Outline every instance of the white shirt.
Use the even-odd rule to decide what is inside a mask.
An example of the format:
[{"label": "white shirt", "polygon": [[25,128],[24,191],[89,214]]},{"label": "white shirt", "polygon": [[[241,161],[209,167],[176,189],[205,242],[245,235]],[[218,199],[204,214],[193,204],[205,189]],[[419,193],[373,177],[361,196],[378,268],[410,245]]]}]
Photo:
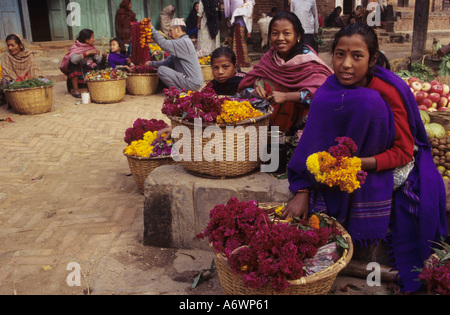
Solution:
[{"label": "white shirt", "polygon": [[291,0],[291,12],[295,13],[300,20],[305,31],[305,34],[313,34],[318,33],[319,29],[318,15],[317,8],[315,0]]}]

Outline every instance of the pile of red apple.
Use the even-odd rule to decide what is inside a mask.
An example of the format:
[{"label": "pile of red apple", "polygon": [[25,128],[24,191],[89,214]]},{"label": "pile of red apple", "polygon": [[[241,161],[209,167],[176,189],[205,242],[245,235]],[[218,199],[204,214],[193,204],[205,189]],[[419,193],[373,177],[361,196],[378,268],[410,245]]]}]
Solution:
[{"label": "pile of red apple", "polygon": [[428,111],[430,112],[439,110],[450,111],[450,87],[436,80],[429,82],[421,82],[418,78],[414,77],[410,77],[407,82],[411,89],[414,95],[420,110]]}]

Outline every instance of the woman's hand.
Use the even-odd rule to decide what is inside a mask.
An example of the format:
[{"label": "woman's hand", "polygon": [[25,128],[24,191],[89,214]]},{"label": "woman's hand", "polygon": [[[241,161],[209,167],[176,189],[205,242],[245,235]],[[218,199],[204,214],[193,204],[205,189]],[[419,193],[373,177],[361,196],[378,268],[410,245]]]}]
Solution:
[{"label": "woman's hand", "polygon": [[163,139],[166,140],[170,139],[172,131],[172,129],[169,125],[169,127],[167,127],[158,131],[157,134],[157,138],[164,136]]},{"label": "woman's hand", "polygon": [[285,103],[287,100],[286,93],[277,91],[273,91],[271,95],[272,97],[272,103],[281,104]]},{"label": "woman's hand", "polygon": [[267,94],[265,88],[262,86],[256,86],[256,87],[253,92],[253,94],[254,94],[260,97],[265,98],[266,98]]},{"label": "woman's hand", "polygon": [[297,193],[294,197],[288,204],[283,211],[282,217],[285,218],[295,218],[306,219],[309,213],[309,193]]}]

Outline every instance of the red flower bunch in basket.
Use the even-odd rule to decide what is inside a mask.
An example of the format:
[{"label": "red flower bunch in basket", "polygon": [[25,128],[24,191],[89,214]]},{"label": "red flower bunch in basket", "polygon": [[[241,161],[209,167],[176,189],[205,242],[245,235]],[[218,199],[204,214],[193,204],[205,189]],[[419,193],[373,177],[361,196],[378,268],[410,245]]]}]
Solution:
[{"label": "red flower bunch in basket", "polygon": [[310,220],[296,220],[286,223],[270,220],[267,212],[259,208],[256,201],[240,202],[235,198],[231,198],[226,205],[217,205],[210,211],[210,220],[204,232],[197,235],[199,239],[207,237],[217,253],[223,253],[229,261],[230,267],[235,273],[243,275],[244,282],[249,288],[258,289],[270,283],[278,293],[289,287],[289,280],[294,280],[304,276],[304,261],[315,256],[319,248],[327,244],[335,237],[342,234],[339,230],[333,226],[324,222],[311,227]]},{"label": "red flower bunch in basket", "polygon": [[129,128],[125,131],[125,136],[124,141],[129,145],[134,141],[142,140],[146,132],[150,131],[152,132],[161,130],[165,128],[170,127],[163,120],[151,119],[150,120],[138,118],[133,124],[133,127]]}]

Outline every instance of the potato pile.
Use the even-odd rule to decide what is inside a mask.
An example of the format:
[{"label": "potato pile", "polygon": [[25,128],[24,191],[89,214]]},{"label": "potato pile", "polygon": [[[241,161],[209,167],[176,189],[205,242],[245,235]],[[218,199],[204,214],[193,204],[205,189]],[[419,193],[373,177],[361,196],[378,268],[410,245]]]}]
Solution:
[{"label": "potato pile", "polygon": [[429,139],[432,149],[434,163],[436,166],[439,172],[443,177],[443,178],[450,179],[450,135],[447,135],[440,139],[436,138]]}]

